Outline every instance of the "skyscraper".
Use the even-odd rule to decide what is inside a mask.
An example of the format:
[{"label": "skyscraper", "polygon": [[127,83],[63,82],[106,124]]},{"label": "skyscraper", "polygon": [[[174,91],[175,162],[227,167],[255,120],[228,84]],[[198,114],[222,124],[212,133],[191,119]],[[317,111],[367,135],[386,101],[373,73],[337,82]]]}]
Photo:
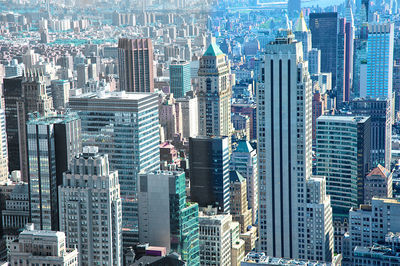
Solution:
[{"label": "skyscraper", "polygon": [[329,13],[310,13],[310,20],[309,24],[312,35],[312,47],[316,48],[321,50],[321,72],[328,72],[332,73],[332,83],[334,87],[336,85],[337,65],[338,25],[339,21],[337,12],[331,12]]},{"label": "skyscraper", "polygon": [[87,146],[97,146],[101,154],[108,154],[109,158],[110,168],[118,171],[121,193],[123,216],[123,240],[124,248],[138,241],[137,194],[137,176],[140,171],[155,171],[159,169],[160,162],[159,145],[160,138],[159,131],[158,102],[158,95],[150,93],[126,93],[124,91],[101,94],[90,93],[75,97],[70,97],[69,107],[78,113],[82,120],[82,134],[83,144]]},{"label": "skyscraper", "polygon": [[293,17],[300,13],[301,11],[301,0],[288,0],[288,12],[289,16]]},{"label": "skyscraper", "polygon": [[198,203],[200,207],[207,207],[210,205],[217,207],[219,212],[229,212],[230,208],[229,172],[229,142],[228,137],[203,137],[199,136],[199,137],[189,139],[190,190],[191,201]]},{"label": "skyscraper", "polygon": [[248,226],[252,225],[251,209],[248,208],[247,193],[247,187],[246,180],[238,171],[232,170],[234,171],[230,171],[230,211],[233,220],[239,222],[241,234],[247,231]]},{"label": "skyscraper", "polygon": [[394,31],[394,24],[390,23],[371,23],[368,27],[367,57],[367,72],[366,91],[361,93],[362,97],[378,98],[385,99],[387,98],[392,99],[393,59]]},{"label": "skyscraper", "polygon": [[176,252],[182,255],[182,259],[189,265],[200,265],[199,236],[199,221],[198,223],[199,211],[198,204],[186,202],[186,181],[184,172],[166,172],[158,171],[156,172],[143,173],[139,175],[138,205],[139,215],[139,239],[141,243],[149,243],[152,245],[166,247],[168,252]]},{"label": "skyscraper", "polygon": [[231,103],[232,87],[230,73],[230,69],[226,57],[215,43],[212,42],[200,60],[200,67],[198,73],[200,84],[198,92],[199,116],[199,135],[206,136],[228,136],[230,142],[231,134]]},{"label": "skyscraper", "polygon": [[170,65],[169,74],[170,72],[170,92],[174,94],[174,98],[180,98],[185,97],[186,93],[187,92],[191,90],[190,62],[180,61],[172,61]]},{"label": "skyscraper", "polygon": [[[259,209],[260,247],[268,256],[305,259],[310,258],[321,258],[317,260],[331,261],[333,245],[330,238],[332,227],[330,218],[308,223],[304,217],[311,217],[311,210],[308,206],[308,197],[313,198],[313,203],[318,205],[321,211],[329,217],[330,203],[324,191],[308,191],[308,184],[316,181],[312,176],[312,131],[312,92],[310,76],[307,70],[307,62],[303,60],[303,52],[301,43],[296,41],[290,31],[281,31],[274,42],[267,45],[261,66],[257,95],[258,127],[258,138],[259,203]],[[309,232],[314,232],[317,227],[322,229],[321,245],[314,246],[305,243],[310,236]],[[316,186],[321,190],[325,186]],[[313,192],[319,197],[313,197]]]},{"label": "skyscraper", "polygon": [[351,207],[357,207],[357,204],[363,204],[364,201],[363,196],[364,179],[369,170],[370,144],[370,126],[371,122],[369,117],[337,116],[322,116],[317,119],[317,129],[316,150],[317,162],[316,169],[317,175],[326,176],[327,180],[327,192],[331,197],[334,215],[347,214]]},{"label": "skyscraper", "polygon": [[44,78],[44,74],[39,70],[30,70],[28,69],[22,82],[22,93],[17,101],[18,130],[19,142],[20,169],[22,176],[22,180],[28,181],[28,155],[26,143],[27,143],[26,122],[27,122],[29,113],[37,112],[41,115],[44,116],[50,113],[53,108],[52,98],[47,95],[46,90],[46,84]]},{"label": "skyscraper", "polygon": [[370,137],[371,141],[370,148],[370,168],[377,167],[380,163],[387,169],[391,169],[392,129],[392,109],[394,107],[390,105],[391,99],[356,99],[350,102],[350,110],[353,114],[363,116],[370,116],[371,122],[371,130]]},{"label": "skyscraper", "polygon": [[31,221],[38,228],[42,230],[59,230],[59,225],[58,186],[62,184],[62,175],[68,168],[68,166],[73,157],[81,152],[80,119],[74,114],[68,114],[64,115],[57,115],[37,117],[33,116],[26,124],[28,155],[28,170],[30,198]]},{"label": "skyscraper", "polygon": [[307,25],[304,18],[303,12],[301,11],[293,32],[295,36],[296,40],[302,42],[303,48],[303,55],[305,60],[308,60],[308,53],[311,51],[312,47],[311,31],[307,28]]},{"label": "skyscraper", "polygon": [[6,130],[8,149],[9,163],[8,161],[9,171],[20,170],[19,142],[18,129],[18,114],[17,103],[21,100],[22,90],[22,77],[10,77],[4,79],[2,100],[3,100],[5,112],[6,120]]},{"label": "skyscraper", "polygon": [[[68,171],[63,174],[63,181],[58,189],[60,230],[66,233],[66,245],[70,248],[78,248],[79,252],[79,262],[83,265],[93,265],[97,263],[104,265],[114,265],[118,266],[122,265],[122,211],[119,187],[118,175],[118,171],[110,171],[108,159],[108,155],[100,155],[97,151],[97,147],[83,147],[83,154],[77,156],[72,160]],[[77,221],[72,224],[71,221]]]},{"label": "skyscraper", "polygon": [[344,102],[349,102],[351,98],[351,90],[353,86],[353,69],[354,47],[355,31],[353,14],[350,0],[348,0],[346,6],[345,14],[346,18],[345,30],[346,34],[345,51],[345,65],[344,88],[344,99],[343,97]]},{"label": "skyscraper", "polygon": [[336,62],[337,66],[336,79],[336,84],[333,85],[336,86],[336,103],[338,108],[342,107],[345,97],[345,80],[346,66],[345,62],[346,58],[345,59],[346,53],[346,40],[347,36],[346,31],[346,18],[340,18],[338,23],[337,46],[337,53]]},{"label": "skyscraper", "polygon": [[230,164],[230,169],[238,171],[246,180],[247,186],[247,197],[248,205],[252,210],[252,222],[256,223],[257,218],[258,214],[259,196],[258,188],[259,188],[258,174],[257,153],[256,149],[253,148],[248,141],[244,140],[239,140],[236,149],[232,153]]},{"label": "skyscraper", "polygon": [[151,39],[119,39],[118,46],[119,77],[120,83],[120,90],[124,90],[128,92],[153,92],[154,90],[153,58],[153,47]]}]

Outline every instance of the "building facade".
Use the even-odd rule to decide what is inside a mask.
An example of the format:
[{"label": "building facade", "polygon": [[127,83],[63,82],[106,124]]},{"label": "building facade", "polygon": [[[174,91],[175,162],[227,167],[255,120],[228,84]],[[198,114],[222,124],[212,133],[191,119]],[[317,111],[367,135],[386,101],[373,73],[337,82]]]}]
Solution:
[{"label": "building facade", "polygon": [[67,171],[70,162],[74,156],[81,152],[81,126],[80,119],[74,114],[67,114],[65,115],[57,115],[37,117],[33,116],[27,123],[26,128],[27,135],[28,167],[29,186],[30,196],[30,209],[31,221],[35,226],[41,230],[59,230],[58,193],[58,186],[62,184],[62,180],[63,172]]},{"label": "building facade", "polygon": [[180,98],[185,97],[186,93],[191,90],[191,82],[190,67],[190,63],[185,61],[172,61],[170,65],[169,71],[170,75],[170,92],[174,94],[174,98]]},{"label": "building facade", "polygon": [[140,187],[138,192],[139,226],[139,239],[141,243],[149,243],[152,245],[166,247],[168,252],[177,252],[188,265],[200,265],[199,234],[199,213],[198,204],[194,203],[189,203],[186,199],[185,172],[172,172],[158,171],[150,173],[143,173],[139,175],[139,179]]},{"label": "building facade", "polygon": [[232,133],[231,124],[231,103],[232,89],[230,69],[226,56],[222,52],[216,44],[211,44],[203,55],[200,60],[200,67],[198,71],[198,75],[200,82],[200,86],[198,91],[199,119],[199,135],[204,136],[228,136],[230,143],[230,138]]},{"label": "building facade", "polygon": [[207,207],[210,205],[217,208],[221,212],[229,212],[230,208],[229,168],[229,142],[228,137],[198,137],[189,139],[189,158],[190,180],[190,193],[191,201],[199,203],[199,207]]},{"label": "building facade", "polygon": [[159,144],[160,138],[159,129],[158,98],[157,94],[145,93],[110,92],[103,95],[92,94],[87,94],[75,97],[71,97],[69,105],[72,110],[76,111],[82,120],[82,134],[83,144],[87,146],[97,146],[101,154],[108,154],[109,158],[110,168],[118,171],[121,194],[123,214],[123,229],[124,245],[131,245],[138,239],[137,196],[137,176],[140,171],[154,171],[159,169],[160,161]]},{"label": "building facade", "polygon": [[99,262],[102,265],[114,265],[118,266],[122,265],[122,210],[119,187],[118,175],[118,171],[110,171],[110,169],[107,155],[100,155],[97,151],[97,147],[84,147],[83,153],[73,159],[68,170],[63,175],[63,181],[58,190],[58,195],[60,230],[66,233],[66,246],[72,248],[77,248],[79,251],[79,259],[80,265],[85,266],[94,265]]},{"label": "building facade", "polygon": [[151,39],[127,39],[123,38],[118,40],[118,54],[119,70],[120,90],[124,90],[128,92],[153,92],[154,90],[153,58],[153,47]]}]

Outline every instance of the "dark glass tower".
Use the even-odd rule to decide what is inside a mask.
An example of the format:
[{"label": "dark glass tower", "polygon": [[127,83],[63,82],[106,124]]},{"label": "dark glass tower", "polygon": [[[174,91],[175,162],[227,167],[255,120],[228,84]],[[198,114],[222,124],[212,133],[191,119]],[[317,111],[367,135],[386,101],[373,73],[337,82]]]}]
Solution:
[{"label": "dark glass tower", "polygon": [[321,50],[321,72],[328,72],[332,73],[332,84],[336,85],[337,67],[337,61],[338,29],[339,21],[337,12],[330,12],[326,13],[310,13],[310,20],[309,24],[312,35],[312,47],[316,48]]},{"label": "dark glass tower", "polygon": [[217,207],[220,212],[229,212],[230,208],[229,173],[229,144],[228,137],[197,137],[195,138],[190,138],[189,143],[190,185],[190,189],[191,201],[197,202],[200,207],[206,207],[210,205]]}]

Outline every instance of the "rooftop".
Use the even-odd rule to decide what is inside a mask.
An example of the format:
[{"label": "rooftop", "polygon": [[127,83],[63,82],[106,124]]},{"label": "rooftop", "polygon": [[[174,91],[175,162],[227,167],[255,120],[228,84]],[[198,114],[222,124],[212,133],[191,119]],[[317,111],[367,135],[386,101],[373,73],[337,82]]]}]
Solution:
[{"label": "rooftop", "polygon": [[213,43],[211,44],[210,45],[206,51],[203,56],[216,56],[223,55],[223,53],[220,49],[217,44]]},{"label": "rooftop", "polygon": [[386,178],[390,175],[390,172],[384,167],[381,165],[379,165],[376,167],[367,175],[368,177],[373,176],[380,176]]},{"label": "rooftop", "polygon": [[153,94],[154,93],[144,93],[134,92],[118,91],[112,92],[100,91],[102,92],[95,93],[91,92],[71,97],[72,98],[81,98],[102,99],[110,99],[129,100],[140,100],[149,96]]},{"label": "rooftop", "polygon": [[301,11],[299,19],[298,19],[296,24],[295,27],[294,31],[297,32],[307,32],[308,30],[306,23],[304,18],[303,11]]}]

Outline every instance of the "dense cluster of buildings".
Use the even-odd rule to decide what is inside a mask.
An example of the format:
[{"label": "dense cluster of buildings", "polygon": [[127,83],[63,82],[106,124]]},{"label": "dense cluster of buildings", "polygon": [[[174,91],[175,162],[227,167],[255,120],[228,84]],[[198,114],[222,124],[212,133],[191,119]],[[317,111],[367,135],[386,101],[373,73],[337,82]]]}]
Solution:
[{"label": "dense cluster of buildings", "polygon": [[400,58],[399,8],[396,1],[347,1],[330,6],[302,6],[300,0],[289,0],[288,4],[238,0],[208,1],[185,0],[151,1],[35,1],[13,0],[0,3],[0,233],[0,261],[10,265],[243,265],[396,265],[400,263],[400,155],[399,126]]}]

